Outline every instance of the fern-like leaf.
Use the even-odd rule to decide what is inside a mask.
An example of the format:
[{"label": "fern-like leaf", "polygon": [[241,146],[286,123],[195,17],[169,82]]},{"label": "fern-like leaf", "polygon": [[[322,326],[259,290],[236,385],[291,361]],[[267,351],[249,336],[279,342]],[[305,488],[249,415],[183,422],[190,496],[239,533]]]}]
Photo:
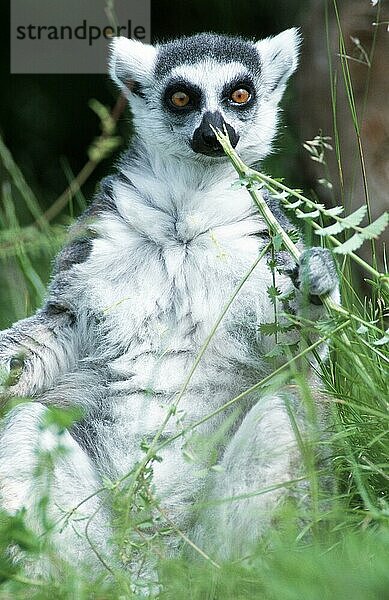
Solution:
[{"label": "fern-like leaf", "polygon": [[339,254],[345,255],[355,251],[361,247],[365,240],[361,234],[356,233],[345,242],[333,250],[334,253]]},{"label": "fern-like leaf", "polygon": [[[367,208],[364,204],[358,209],[354,212],[348,216],[327,227],[320,229],[316,231],[317,235],[323,236],[336,235],[347,229],[354,228],[358,226],[363,219],[366,214]],[[325,213],[328,215],[329,210]],[[331,216],[336,216],[332,214]]]},{"label": "fern-like leaf", "polygon": [[310,212],[306,213],[300,210],[297,210],[296,213],[297,218],[302,219],[315,218],[319,216],[320,214],[319,210],[314,210]]},{"label": "fern-like leaf", "polygon": [[365,240],[378,238],[381,234],[386,228],[388,224],[389,217],[389,213],[384,213],[373,222],[364,228],[361,234]]},{"label": "fern-like leaf", "polygon": [[348,254],[358,249],[366,240],[370,240],[378,237],[385,229],[388,223],[388,213],[384,213],[372,223],[364,228],[359,232],[354,234],[351,238],[333,250],[338,254]]},{"label": "fern-like leaf", "polygon": [[326,209],[326,215],[332,217],[338,216],[344,212],[344,207],[340,206],[336,206],[329,209]]}]

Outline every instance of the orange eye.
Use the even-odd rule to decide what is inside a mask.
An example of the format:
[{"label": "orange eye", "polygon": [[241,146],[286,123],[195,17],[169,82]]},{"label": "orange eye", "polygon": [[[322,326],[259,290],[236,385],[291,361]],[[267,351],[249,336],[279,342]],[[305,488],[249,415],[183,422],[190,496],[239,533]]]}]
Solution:
[{"label": "orange eye", "polygon": [[176,91],[171,97],[171,101],[175,107],[184,107],[189,103],[190,99],[189,95],[182,91]]},{"label": "orange eye", "polygon": [[251,95],[249,91],[243,88],[239,88],[232,93],[230,97],[233,102],[237,104],[243,104],[247,103],[250,99]]}]

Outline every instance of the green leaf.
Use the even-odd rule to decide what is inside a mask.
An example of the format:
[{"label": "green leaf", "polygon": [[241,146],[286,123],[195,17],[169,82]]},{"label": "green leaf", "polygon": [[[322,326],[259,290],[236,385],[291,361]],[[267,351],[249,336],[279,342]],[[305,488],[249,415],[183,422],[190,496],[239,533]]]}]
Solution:
[{"label": "green leaf", "polygon": [[337,216],[340,214],[342,214],[344,210],[344,207],[340,206],[335,206],[335,207],[328,209],[326,209],[325,214],[332,217]]},{"label": "green leaf", "polygon": [[284,293],[280,296],[280,300],[283,302],[288,302],[295,299],[296,295],[296,290],[297,289],[293,288],[291,290]]},{"label": "green leaf", "polygon": [[271,258],[268,262],[269,269],[272,271],[274,271],[277,267],[277,261],[272,259]]},{"label": "green leaf", "polygon": [[360,208],[346,217],[342,219],[342,223],[347,227],[344,228],[353,228],[359,225],[365,216],[367,212],[367,206],[363,204]]},{"label": "green leaf", "polygon": [[300,349],[300,345],[299,342],[283,342],[284,349],[286,346],[291,355],[296,354],[298,353]]},{"label": "green leaf", "polygon": [[73,406],[74,407],[67,408],[51,407],[49,412],[46,413],[43,425],[43,427],[50,427],[51,425],[55,425],[62,429],[67,429],[71,427],[75,422],[81,419],[84,415],[84,411],[79,407]]},{"label": "green leaf", "polygon": [[311,218],[315,218],[319,216],[320,214],[319,209],[318,211],[317,209],[310,212],[306,213],[299,211],[296,213],[297,217],[303,219]]},{"label": "green leaf", "polygon": [[370,239],[377,238],[384,231],[388,224],[389,213],[385,212],[372,223],[365,227],[361,233],[361,234],[365,240]]},{"label": "green leaf", "polygon": [[295,229],[288,229],[288,234],[290,238],[294,243],[298,243],[301,239],[301,232]]},{"label": "green leaf", "polygon": [[[316,231],[317,235],[324,236],[332,235],[336,235],[343,231],[347,229],[354,228],[358,226],[366,214],[367,208],[364,204],[358,209],[354,212],[348,216],[329,226]],[[334,216],[343,211],[342,207],[336,207],[333,209],[329,209],[326,213],[327,216]]]},{"label": "green leaf", "polygon": [[149,451],[150,447],[150,446],[145,440],[141,440],[140,444],[140,448],[143,452],[147,453]]},{"label": "green leaf", "polygon": [[294,209],[301,205],[302,203],[302,202],[299,198],[298,200],[292,203],[285,203],[285,208],[288,209]]},{"label": "green leaf", "polygon": [[291,194],[290,193],[286,191],[282,191],[278,193],[272,191],[270,194],[273,199],[277,200],[286,201],[288,197],[289,198]]},{"label": "green leaf", "polygon": [[[16,544],[21,549],[30,552],[31,554],[36,552],[40,549],[41,543],[38,534],[29,529],[26,523],[26,509],[21,509],[14,515],[9,514],[2,510],[0,512],[0,556],[3,562],[5,556],[9,554],[9,550],[10,546],[14,547]],[[15,569],[13,564],[7,561],[7,565],[11,572]]]},{"label": "green leaf", "polygon": [[341,245],[334,249],[334,253],[341,254],[347,254],[356,250],[367,240],[371,239],[376,238],[384,231],[388,223],[389,213],[384,213],[372,223],[367,226],[360,232],[354,234],[351,238]]},{"label": "green leaf", "polygon": [[274,335],[279,331],[278,324],[273,322],[274,323],[266,323],[260,324],[259,329],[262,334],[266,336],[270,336]]},{"label": "green leaf", "polygon": [[359,233],[355,233],[351,238],[339,246],[332,251],[337,254],[341,254],[345,255],[355,251],[363,244],[365,240],[363,236]]},{"label": "green leaf", "polygon": [[283,240],[281,235],[280,234],[276,234],[276,235],[272,237],[272,241],[273,247],[276,252],[281,250],[281,248],[283,244]]},{"label": "green leaf", "polygon": [[345,228],[344,224],[341,222],[336,222],[336,223],[327,227],[316,230],[315,233],[320,236],[324,236],[335,235],[343,231]]},{"label": "green leaf", "polygon": [[274,299],[280,296],[282,293],[280,289],[274,286],[270,286],[269,288],[268,286],[267,292],[270,298],[273,299]]},{"label": "green leaf", "polygon": [[284,355],[284,349],[281,344],[274,346],[269,352],[265,354],[265,358],[269,359],[276,358],[280,357],[280,356]]}]

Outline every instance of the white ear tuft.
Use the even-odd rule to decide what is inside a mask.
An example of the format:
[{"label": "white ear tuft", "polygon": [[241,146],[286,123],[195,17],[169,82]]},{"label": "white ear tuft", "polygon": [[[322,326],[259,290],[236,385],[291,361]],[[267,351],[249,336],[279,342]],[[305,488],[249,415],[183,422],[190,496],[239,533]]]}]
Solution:
[{"label": "white ear tuft", "polygon": [[152,78],[152,74],[157,50],[154,46],[130,39],[122,36],[114,38],[111,44],[111,51],[109,63],[109,73],[114,82],[120,87],[128,91],[131,87],[131,83],[135,82],[140,84],[150,82]]},{"label": "white ear tuft", "polygon": [[255,44],[261,58],[264,84],[268,87],[269,91],[279,91],[278,100],[280,99],[289,78],[296,69],[298,64],[299,49],[301,42],[301,36],[297,28],[292,28],[282,32],[274,37],[270,37],[260,41]]}]

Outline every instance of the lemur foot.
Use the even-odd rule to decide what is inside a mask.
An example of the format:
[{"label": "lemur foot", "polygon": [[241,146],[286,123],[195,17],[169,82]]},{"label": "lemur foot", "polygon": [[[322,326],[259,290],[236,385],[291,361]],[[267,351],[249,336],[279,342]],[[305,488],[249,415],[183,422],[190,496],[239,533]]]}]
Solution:
[{"label": "lemur foot", "polygon": [[312,247],[303,251],[300,257],[298,279],[299,288],[310,296],[312,303],[320,303],[319,296],[332,292],[338,287],[338,278],[335,263],[329,250],[319,247]]}]

